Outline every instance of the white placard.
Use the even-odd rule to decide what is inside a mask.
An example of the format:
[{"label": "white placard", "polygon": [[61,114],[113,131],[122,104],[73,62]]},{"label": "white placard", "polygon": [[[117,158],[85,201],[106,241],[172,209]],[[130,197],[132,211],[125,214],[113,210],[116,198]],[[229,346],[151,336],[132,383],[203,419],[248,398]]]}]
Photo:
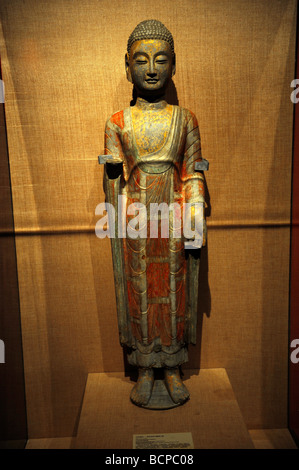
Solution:
[{"label": "white placard", "polygon": [[187,432],[183,433],[177,433],[155,434],[133,435],[133,449],[194,449],[194,446],[191,432]]}]

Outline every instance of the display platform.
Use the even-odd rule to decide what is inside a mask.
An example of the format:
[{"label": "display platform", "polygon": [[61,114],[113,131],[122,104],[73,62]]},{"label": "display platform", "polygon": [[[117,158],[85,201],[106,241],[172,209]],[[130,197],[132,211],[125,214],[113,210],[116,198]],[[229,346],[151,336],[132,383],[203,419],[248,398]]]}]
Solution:
[{"label": "display platform", "polygon": [[129,397],[134,383],[123,373],[93,373],[88,376],[76,438],[72,447],[80,449],[133,449],[133,434],[149,434],[182,433],[191,432],[195,449],[250,449],[254,447],[248,431],[245,424],[225,369],[191,370],[184,371],[183,380],[190,392],[191,399],[183,405],[169,410],[150,410],[138,407],[132,404]]}]

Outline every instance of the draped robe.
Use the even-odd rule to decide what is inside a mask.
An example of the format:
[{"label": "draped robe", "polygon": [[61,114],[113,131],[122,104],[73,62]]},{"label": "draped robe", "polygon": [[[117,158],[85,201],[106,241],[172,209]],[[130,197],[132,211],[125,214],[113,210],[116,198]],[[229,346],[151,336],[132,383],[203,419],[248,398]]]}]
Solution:
[{"label": "draped robe", "polygon": [[[130,107],[113,114],[106,124],[105,135],[105,154],[111,154],[118,164],[105,163],[104,188],[107,202],[113,204],[116,216],[115,225],[115,238],[111,238],[112,253],[120,343],[128,347],[128,362],[139,367],[176,367],[188,360],[187,345],[196,342],[196,331],[199,259],[191,255],[185,257],[183,230],[180,237],[173,230],[173,217],[169,216],[169,238],[161,238],[161,216],[158,221],[158,238],[150,238],[149,209],[147,213],[147,236],[134,238],[127,236],[120,239],[118,213],[119,196],[126,196],[125,212],[131,204],[143,203],[148,210],[150,203],[177,203],[182,209],[183,203],[204,203],[204,183],[202,173],[194,171],[195,162],[202,161],[199,129],[195,115],[186,109],[178,106],[172,106],[171,122],[163,145],[155,151],[141,154],[137,139],[143,136],[135,136],[133,113]],[[132,219],[133,215],[126,215],[126,225]]]}]

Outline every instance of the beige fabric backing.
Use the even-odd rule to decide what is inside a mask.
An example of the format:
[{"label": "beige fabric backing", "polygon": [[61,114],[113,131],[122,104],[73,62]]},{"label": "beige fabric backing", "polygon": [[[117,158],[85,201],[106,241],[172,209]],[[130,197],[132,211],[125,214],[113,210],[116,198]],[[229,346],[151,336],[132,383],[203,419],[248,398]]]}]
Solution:
[{"label": "beige fabric backing", "polygon": [[206,176],[209,196],[208,227],[209,231],[208,246],[203,253],[200,289],[202,326],[198,334],[202,342],[190,350],[189,368],[225,368],[247,425],[251,428],[265,427],[278,428],[287,427],[287,409],[289,246],[293,106],[290,100],[290,84],[294,76],[296,0],[201,0],[154,0],[150,2],[106,0],[51,0],[3,0],[0,6],[2,29],[0,47],[3,77],[6,89],[6,113],[17,251],[29,434],[30,438],[74,435],[88,372],[122,371],[124,366],[122,351],[118,339],[112,265],[109,241],[96,239],[94,228],[99,217],[94,215],[97,204],[104,201],[102,186],[102,169],[97,162],[97,155],[103,152],[105,121],[112,113],[129,105],[133,91],[124,74],[124,56],[128,36],[138,22],[153,17],[162,21],[173,32],[177,57],[177,69],[171,95],[178,97],[178,104],[192,110],[198,118],[202,139],[203,156],[210,161],[210,169]]}]

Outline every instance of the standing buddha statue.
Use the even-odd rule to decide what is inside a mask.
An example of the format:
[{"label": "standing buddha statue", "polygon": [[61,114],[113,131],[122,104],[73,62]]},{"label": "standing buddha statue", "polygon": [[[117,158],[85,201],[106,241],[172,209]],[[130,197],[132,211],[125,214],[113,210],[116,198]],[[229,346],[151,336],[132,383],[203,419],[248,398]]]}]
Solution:
[{"label": "standing buddha statue", "polygon": [[[126,348],[128,363],[138,368],[138,379],[131,392],[131,399],[134,404],[150,408],[155,379],[154,368],[164,369],[164,383],[171,405],[161,404],[161,409],[182,404],[189,398],[189,393],[181,378],[180,366],[188,360],[188,344],[196,342],[196,329],[199,259],[191,254],[197,250],[186,250],[184,234],[176,234],[170,224],[170,237],[150,237],[150,222],[148,214],[146,233],[143,237],[119,233],[118,206],[121,196],[125,196],[126,223],[130,226],[134,214],[127,210],[132,203],[137,208],[142,204],[147,208],[152,204],[177,204],[181,209],[186,202],[194,209],[197,205],[205,206],[203,169],[206,169],[206,161],[202,159],[199,129],[195,115],[185,108],[168,104],[165,98],[166,88],[175,72],[175,57],[173,37],[167,28],[158,20],[146,20],[137,25],[129,38],[125,62],[127,78],[134,86],[137,98],[135,104],[113,114],[107,122],[105,132],[105,155],[104,188],[107,200],[116,210],[116,235],[111,240],[120,342]],[[160,214],[157,224],[161,231],[163,219]],[[206,242],[205,222],[202,243]],[[196,214],[193,209],[190,216],[194,219]]]}]

